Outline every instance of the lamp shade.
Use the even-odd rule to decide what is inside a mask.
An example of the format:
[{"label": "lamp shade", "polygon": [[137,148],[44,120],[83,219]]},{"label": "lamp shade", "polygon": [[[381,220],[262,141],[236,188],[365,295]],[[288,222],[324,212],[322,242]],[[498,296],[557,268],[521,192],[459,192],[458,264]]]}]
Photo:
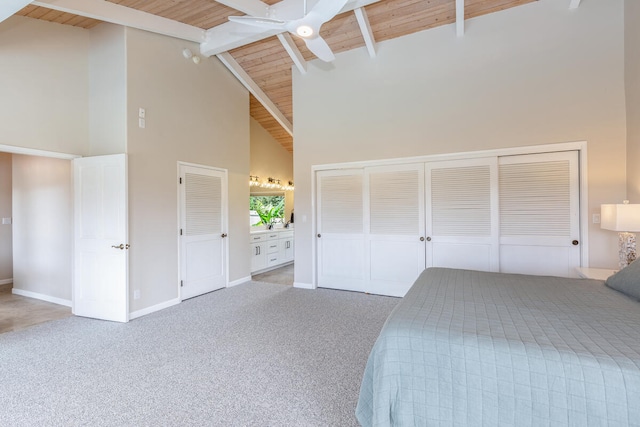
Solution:
[{"label": "lamp shade", "polygon": [[640,204],[603,204],[601,207],[601,228],[604,229],[622,232],[640,232]]}]

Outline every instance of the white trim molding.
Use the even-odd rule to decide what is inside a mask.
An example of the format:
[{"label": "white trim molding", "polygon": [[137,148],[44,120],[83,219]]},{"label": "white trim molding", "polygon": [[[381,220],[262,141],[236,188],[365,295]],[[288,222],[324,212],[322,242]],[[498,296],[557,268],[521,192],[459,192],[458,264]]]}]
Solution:
[{"label": "white trim molding", "polygon": [[12,290],[12,294],[28,297],[48,302],[68,307],[72,307],[72,301],[43,294],[25,290],[14,288]]},{"label": "white trim molding", "polygon": [[227,286],[228,287],[233,287],[251,281],[251,276],[247,276],[230,282],[229,283]]},{"label": "white trim molding", "polygon": [[13,283],[13,278],[7,278],[9,279],[4,279],[0,280],[0,285],[3,285]]},{"label": "white trim molding", "polygon": [[316,286],[312,284],[300,282],[294,282],[293,287],[296,288],[307,289],[311,290],[316,289]]},{"label": "white trim molding", "polygon": [[132,320],[152,313],[158,311],[168,308],[175,305],[180,304],[180,299],[176,298],[175,299],[169,300],[162,303],[139,310],[130,313],[129,319]]}]

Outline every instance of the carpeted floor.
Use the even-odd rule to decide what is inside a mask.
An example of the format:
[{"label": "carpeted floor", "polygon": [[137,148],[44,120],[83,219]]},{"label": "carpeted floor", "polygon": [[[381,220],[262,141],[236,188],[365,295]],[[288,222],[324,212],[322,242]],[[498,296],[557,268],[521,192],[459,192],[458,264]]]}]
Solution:
[{"label": "carpeted floor", "polygon": [[354,414],[362,374],[368,354],[384,321],[400,299],[324,289],[312,291],[274,284],[250,282],[245,284],[211,293],[125,324],[120,324],[76,317],[53,321],[24,330],[0,335],[0,426],[357,426]]}]

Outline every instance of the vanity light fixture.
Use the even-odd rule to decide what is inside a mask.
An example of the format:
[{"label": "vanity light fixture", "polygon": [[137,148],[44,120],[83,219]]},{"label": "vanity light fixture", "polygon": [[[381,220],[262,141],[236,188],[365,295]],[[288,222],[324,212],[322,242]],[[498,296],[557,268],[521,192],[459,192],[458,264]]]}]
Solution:
[{"label": "vanity light fixture", "polygon": [[257,176],[250,175],[249,184],[251,186],[260,186],[259,177]]}]

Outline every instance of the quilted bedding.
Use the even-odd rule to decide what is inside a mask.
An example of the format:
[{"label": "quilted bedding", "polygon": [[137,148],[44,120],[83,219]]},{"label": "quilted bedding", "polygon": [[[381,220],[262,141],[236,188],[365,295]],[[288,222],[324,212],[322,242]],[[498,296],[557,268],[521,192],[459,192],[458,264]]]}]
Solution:
[{"label": "quilted bedding", "polygon": [[431,268],[424,271],[387,320],[369,357],[363,378],[356,414],[359,422],[364,426],[640,426],[640,303],[606,287],[602,281],[494,273],[438,268]]}]

